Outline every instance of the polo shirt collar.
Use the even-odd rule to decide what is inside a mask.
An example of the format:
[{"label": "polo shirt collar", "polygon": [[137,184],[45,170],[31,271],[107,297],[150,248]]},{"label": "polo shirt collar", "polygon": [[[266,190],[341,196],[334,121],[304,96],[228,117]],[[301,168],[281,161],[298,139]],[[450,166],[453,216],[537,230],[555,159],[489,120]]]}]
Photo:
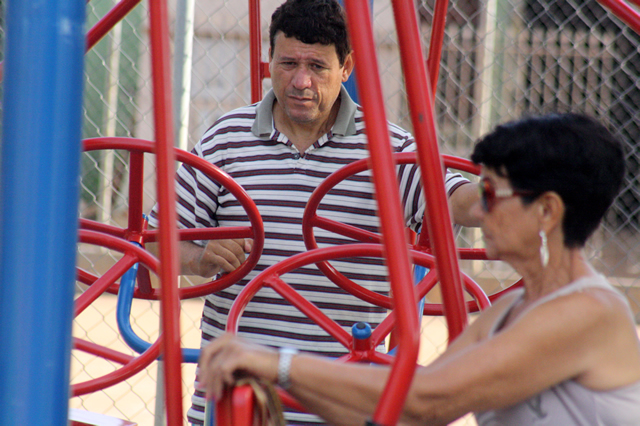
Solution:
[{"label": "polo shirt collar", "polygon": [[[344,86],[341,86],[340,96],[341,103],[336,120],[330,132],[335,135],[347,136],[356,135],[355,115],[357,110],[357,106],[348,93]],[[251,129],[253,134],[258,137],[267,137],[271,136],[274,130],[272,109],[275,99],[275,95],[272,89],[270,89],[256,108],[256,117]]]}]

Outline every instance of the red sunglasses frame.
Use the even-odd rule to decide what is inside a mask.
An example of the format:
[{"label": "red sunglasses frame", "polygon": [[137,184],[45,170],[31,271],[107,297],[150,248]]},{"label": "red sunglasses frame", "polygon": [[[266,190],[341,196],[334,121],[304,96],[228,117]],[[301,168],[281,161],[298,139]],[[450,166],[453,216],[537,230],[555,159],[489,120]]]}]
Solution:
[{"label": "red sunglasses frame", "polygon": [[535,195],[536,191],[526,190],[519,190],[511,188],[506,188],[496,189],[491,181],[486,177],[481,179],[478,186],[480,194],[481,206],[485,212],[492,212],[491,211],[499,199],[505,199],[517,196],[528,196]]}]

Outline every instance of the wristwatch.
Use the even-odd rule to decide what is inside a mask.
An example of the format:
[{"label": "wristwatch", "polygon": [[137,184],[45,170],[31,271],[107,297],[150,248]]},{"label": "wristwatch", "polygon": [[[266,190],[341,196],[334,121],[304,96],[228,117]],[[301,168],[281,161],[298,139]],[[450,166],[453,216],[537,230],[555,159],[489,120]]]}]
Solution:
[{"label": "wristwatch", "polygon": [[298,349],[285,347],[279,349],[279,356],[277,376],[277,383],[282,389],[287,390],[291,387],[290,372],[292,358],[298,353]]}]

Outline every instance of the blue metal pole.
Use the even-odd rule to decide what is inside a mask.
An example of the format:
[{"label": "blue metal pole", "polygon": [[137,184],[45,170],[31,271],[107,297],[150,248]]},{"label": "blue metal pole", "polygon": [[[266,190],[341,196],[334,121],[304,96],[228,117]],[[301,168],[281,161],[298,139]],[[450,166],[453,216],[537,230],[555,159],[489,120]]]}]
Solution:
[{"label": "blue metal pole", "polygon": [[72,320],[80,169],[83,65],[85,42],[85,0],[20,0],[6,2],[6,31],[2,146],[0,168],[0,425],[67,425]]}]

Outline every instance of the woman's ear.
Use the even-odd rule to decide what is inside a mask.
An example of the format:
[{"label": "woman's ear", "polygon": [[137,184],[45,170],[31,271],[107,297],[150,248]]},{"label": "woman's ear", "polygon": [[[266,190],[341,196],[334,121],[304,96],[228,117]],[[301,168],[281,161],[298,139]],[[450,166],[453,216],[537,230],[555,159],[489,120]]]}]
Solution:
[{"label": "woman's ear", "polygon": [[557,226],[561,226],[565,211],[565,205],[560,196],[556,192],[548,191],[543,194],[536,200],[539,205],[539,217],[544,226],[543,226],[547,231]]}]

